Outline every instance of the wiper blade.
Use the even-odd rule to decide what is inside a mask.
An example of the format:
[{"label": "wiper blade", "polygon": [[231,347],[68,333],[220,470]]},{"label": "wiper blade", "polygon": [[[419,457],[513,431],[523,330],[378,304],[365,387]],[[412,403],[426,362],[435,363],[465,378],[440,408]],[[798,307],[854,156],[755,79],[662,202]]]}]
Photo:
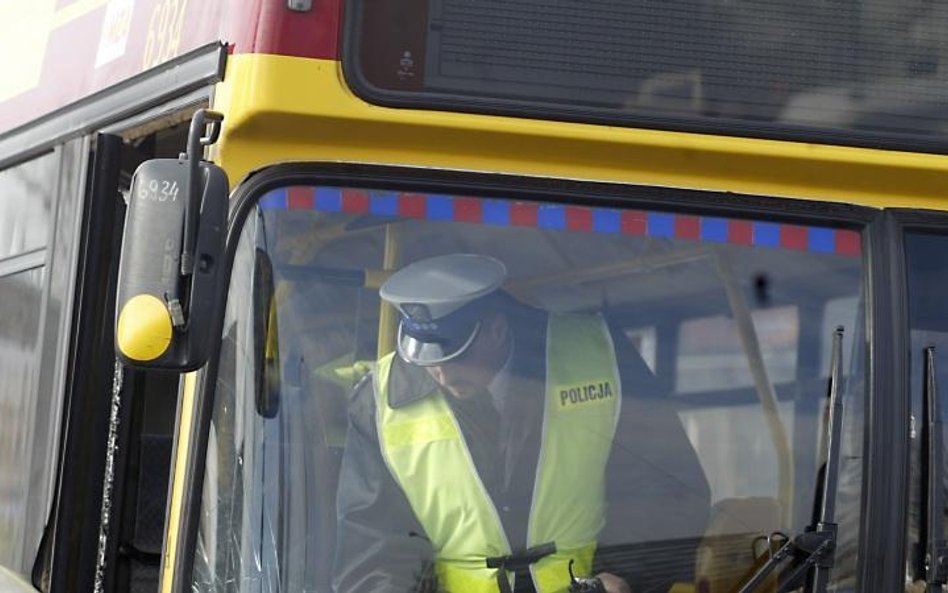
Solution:
[{"label": "wiper blade", "polygon": [[785,565],[793,570],[788,574],[781,576],[776,592],[781,593],[797,586],[798,578],[806,571],[810,571],[804,593],[825,593],[829,572],[833,565],[836,542],[837,526],[835,522],[836,496],[840,454],[843,407],[839,388],[842,362],[843,327],[838,327],[833,334],[829,382],[827,386],[827,396],[830,404],[827,431],[827,456],[823,472],[824,476],[819,516],[804,532],[792,538],[783,537],[787,540],[748,580],[740,589],[738,593],[751,593],[764,582],[769,574],[779,567]]},{"label": "wiper blade", "polygon": [[[814,527],[815,532],[831,532],[834,552],[837,526],[835,522],[836,500],[840,459],[842,429],[843,407],[839,388],[842,362],[843,327],[838,327],[833,335],[831,365],[827,396],[830,406],[827,436],[827,458],[825,466],[820,515]],[[828,563],[818,564],[811,573],[805,593],[821,593],[825,591],[833,558],[831,553]]]},{"label": "wiper blade", "polygon": [[924,571],[929,592],[941,592],[946,581],[946,552],[948,552],[944,534],[943,455],[943,438],[941,413],[939,407],[935,376],[934,347],[926,347],[924,351],[924,379],[923,391],[925,422],[925,436],[926,470],[924,476],[927,503],[924,508],[925,518],[922,522],[923,533],[921,540],[925,546]]}]

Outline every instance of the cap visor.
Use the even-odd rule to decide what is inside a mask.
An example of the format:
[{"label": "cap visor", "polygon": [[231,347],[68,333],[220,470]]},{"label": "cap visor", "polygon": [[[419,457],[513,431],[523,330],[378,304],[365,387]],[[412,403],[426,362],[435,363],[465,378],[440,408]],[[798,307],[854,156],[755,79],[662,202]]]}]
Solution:
[{"label": "cap visor", "polygon": [[476,338],[480,328],[479,321],[468,334],[460,339],[441,338],[426,340],[410,335],[403,330],[403,324],[399,324],[397,343],[397,348],[399,356],[408,363],[419,366],[434,366],[453,361],[462,356],[470,347]]}]

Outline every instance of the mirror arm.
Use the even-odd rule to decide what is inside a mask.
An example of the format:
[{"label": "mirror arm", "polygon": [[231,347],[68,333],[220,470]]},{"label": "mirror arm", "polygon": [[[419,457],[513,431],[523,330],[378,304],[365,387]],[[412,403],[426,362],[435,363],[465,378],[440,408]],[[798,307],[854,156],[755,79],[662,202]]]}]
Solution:
[{"label": "mirror arm", "polygon": [[[203,160],[203,148],[215,143],[219,137],[223,118],[222,113],[201,109],[194,113],[191,121],[189,130],[187,152],[179,157],[188,161],[189,167],[189,184],[184,222],[184,233],[180,267],[182,276],[189,276],[193,274],[194,264],[194,257],[200,208],[203,196],[201,191],[199,163]],[[205,135],[209,124],[211,130]]]},{"label": "mirror arm", "polygon": [[[223,115],[217,112],[201,109],[194,113],[190,125],[186,152],[179,155],[179,161],[188,162],[188,184],[184,217],[183,243],[180,258],[180,275],[185,278],[192,276],[194,271],[194,256],[197,240],[200,211],[203,200],[200,165],[203,159],[203,148],[216,142],[220,134]],[[188,331],[188,321],[185,317],[182,294],[187,292],[187,282],[182,282],[178,287],[179,294],[165,294],[164,299],[174,327],[182,331]],[[206,129],[210,125],[210,132]]]}]

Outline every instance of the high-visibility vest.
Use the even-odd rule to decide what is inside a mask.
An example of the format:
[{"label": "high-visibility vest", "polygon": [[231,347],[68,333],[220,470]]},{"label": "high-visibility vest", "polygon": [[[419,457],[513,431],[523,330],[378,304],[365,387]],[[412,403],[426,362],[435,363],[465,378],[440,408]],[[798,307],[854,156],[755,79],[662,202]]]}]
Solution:
[{"label": "high-visibility vest", "polygon": [[[529,566],[538,593],[565,592],[570,582],[569,562],[574,559],[573,572],[580,577],[591,572],[597,537],[605,521],[605,471],[621,404],[621,387],[611,335],[599,315],[549,315],[546,350],[545,402],[541,443],[527,533],[527,548],[554,542],[557,551]],[[442,390],[395,410],[389,406],[387,388],[393,357],[392,353],[379,361],[374,377],[381,451],[388,467],[403,490],[434,549],[440,588],[450,593],[498,593],[498,569],[488,567],[485,559],[510,555],[512,551],[496,509],[478,475],[463,436]],[[505,575],[513,587],[513,572]]]}]

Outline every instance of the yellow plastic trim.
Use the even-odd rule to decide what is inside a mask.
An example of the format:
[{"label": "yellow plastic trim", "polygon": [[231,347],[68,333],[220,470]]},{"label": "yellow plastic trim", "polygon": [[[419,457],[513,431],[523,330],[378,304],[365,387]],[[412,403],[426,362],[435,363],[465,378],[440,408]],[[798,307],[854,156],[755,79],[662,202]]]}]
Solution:
[{"label": "yellow plastic trim", "polygon": [[944,198],[948,156],[628,128],[374,106],[362,101],[346,88],[339,62],[269,55],[239,54],[228,58],[226,77],[216,90],[214,107],[226,115],[217,156],[234,183],[258,168],[284,161],[344,161],[628,183],[855,203],[878,207],[896,206],[945,209],[948,205]]},{"label": "yellow plastic trim", "polygon": [[[174,452],[172,480],[171,485],[171,497],[166,524],[164,552],[159,580],[161,593],[171,593],[173,585],[175,562],[181,522],[183,518],[182,513],[184,494],[184,484],[190,449],[190,437],[193,421],[194,396],[196,385],[196,373],[189,373],[184,376],[184,383],[182,391]],[[186,574],[179,577],[184,579]]]},{"label": "yellow plastic trim", "polygon": [[116,342],[121,352],[130,359],[140,361],[149,361],[157,359],[166,352],[171,343],[172,335],[172,320],[165,304],[158,298],[150,294],[139,294],[128,300],[122,308],[117,322]]}]

